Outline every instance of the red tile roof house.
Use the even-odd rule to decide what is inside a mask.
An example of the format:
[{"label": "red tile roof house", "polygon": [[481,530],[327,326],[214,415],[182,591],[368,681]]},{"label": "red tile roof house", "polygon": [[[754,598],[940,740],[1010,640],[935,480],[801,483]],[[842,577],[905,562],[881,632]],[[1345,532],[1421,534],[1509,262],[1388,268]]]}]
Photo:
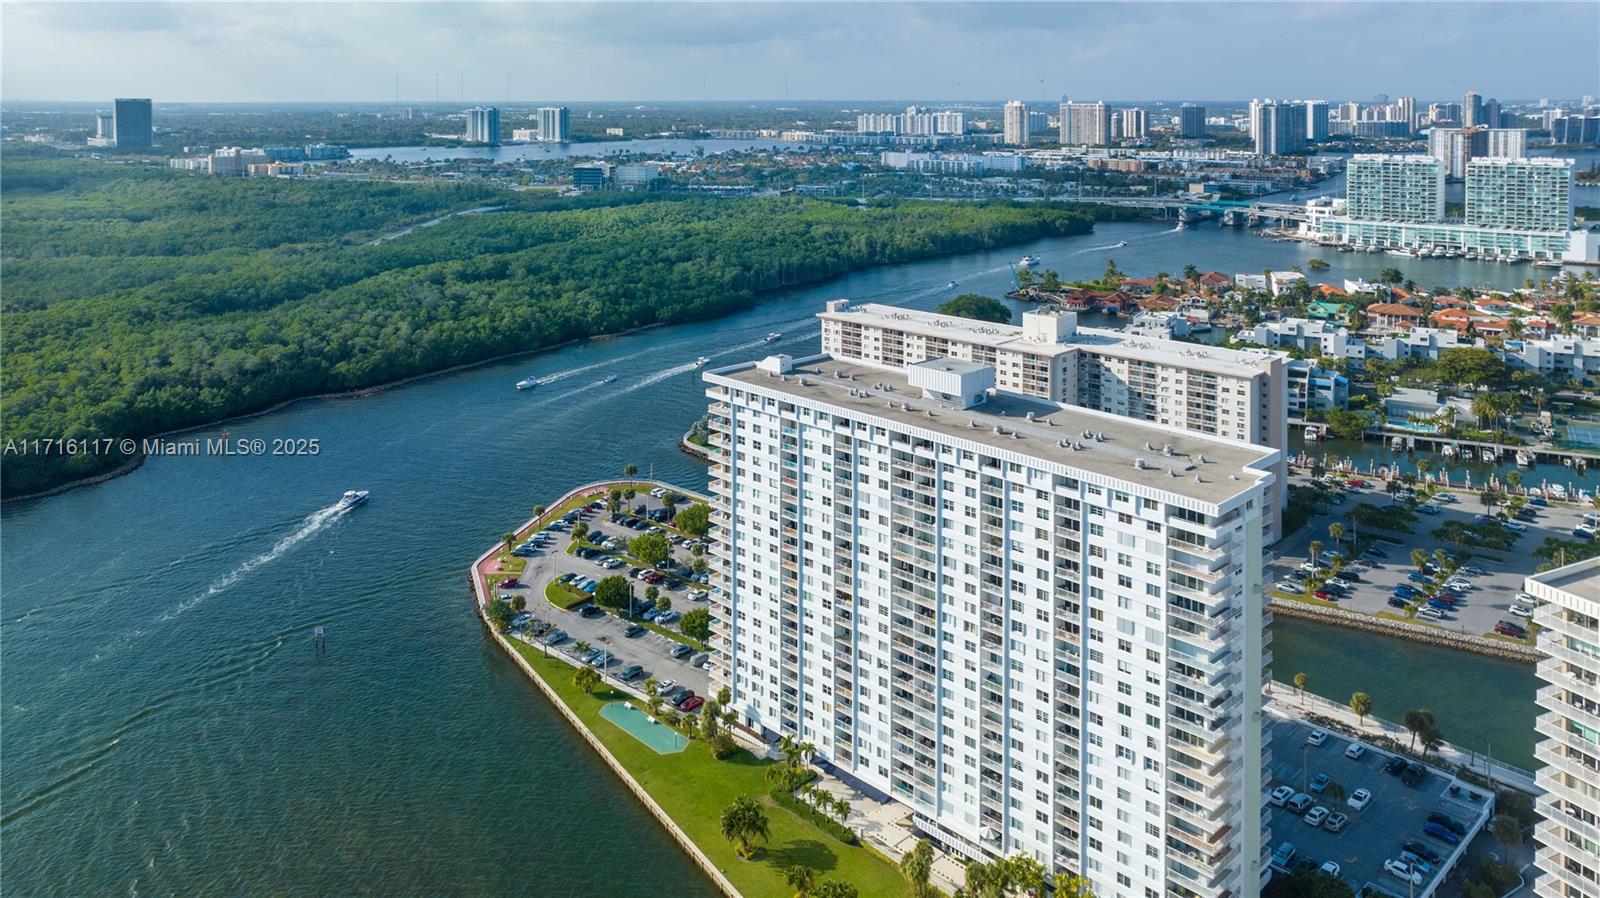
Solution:
[{"label": "red tile roof house", "polygon": [[1407,329],[1420,323],[1422,319],[1421,311],[1410,306],[1398,303],[1373,303],[1364,310],[1370,327],[1397,329]]},{"label": "red tile roof house", "polygon": [[1600,337],[1600,314],[1592,313],[1576,314],[1571,321],[1575,334],[1587,338]]},{"label": "red tile roof house", "polygon": [[1314,288],[1325,297],[1339,296],[1344,297],[1349,295],[1347,292],[1335,286],[1328,284],[1319,284]]},{"label": "red tile roof house", "polygon": [[1438,327],[1452,329],[1463,333],[1470,322],[1477,327],[1488,321],[1502,320],[1481,312],[1468,309],[1450,308],[1435,312],[1432,317],[1433,324]]},{"label": "red tile roof house", "polygon": [[1202,273],[1199,277],[1199,283],[1204,287],[1220,289],[1230,288],[1233,284],[1233,279],[1229,276],[1216,271]]},{"label": "red tile roof house", "polygon": [[1119,286],[1121,290],[1128,293],[1141,295],[1152,293],[1156,285],[1156,280],[1152,278],[1129,278],[1123,280]]}]

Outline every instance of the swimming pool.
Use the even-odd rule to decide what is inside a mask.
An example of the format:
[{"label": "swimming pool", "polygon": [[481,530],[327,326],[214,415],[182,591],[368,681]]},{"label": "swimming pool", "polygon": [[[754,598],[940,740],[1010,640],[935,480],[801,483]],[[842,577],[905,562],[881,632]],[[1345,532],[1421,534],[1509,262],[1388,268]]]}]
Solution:
[{"label": "swimming pool", "polygon": [[684,736],[656,721],[640,710],[625,702],[613,702],[603,706],[599,714],[660,754],[669,754],[683,751],[689,740]]}]

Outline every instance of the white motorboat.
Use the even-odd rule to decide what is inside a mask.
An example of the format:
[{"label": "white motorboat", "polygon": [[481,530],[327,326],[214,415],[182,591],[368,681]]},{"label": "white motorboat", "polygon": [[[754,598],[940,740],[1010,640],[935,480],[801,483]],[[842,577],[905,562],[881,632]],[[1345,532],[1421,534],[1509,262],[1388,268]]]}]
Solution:
[{"label": "white motorboat", "polygon": [[769,332],[764,338],[764,342],[771,343],[782,337],[782,332]]},{"label": "white motorboat", "polygon": [[710,360],[710,358],[705,356],[700,356],[695,360],[694,365],[695,368],[703,368]]},{"label": "white motorboat", "polygon": [[1303,433],[1305,441],[1319,441],[1321,438],[1321,432],[1319,428],[1315,426],[1305,426]]},{"label": "white motorboat", "polygon": [[1531,467],[1534,463],[1533,455],[1524,450],[1517,450],[1515,458],[1517,464],[1522,467]]},{"label": "white motorboat", "polygon": [[958,286],[957,282],[953,280],[948,282],[946,289],[952,289]]},{"label": "white motorboat", "polygon": [[611,374],[604,377],[600,382],[601,385],[609,384],[617,380],[617,375]]},{"label": "white motorboat", "polygon": [[1444,458],[1451,459],[1455,458],[1457,454],[1457,450],[1453,444],[1447,444],[1439,451]]},{"label": "white motorboat", "polygon": [[1113,245],[1111,248],[1119,248],[1126,247],[1128,244],[1126,240],[1123,240]]},{"label": "white motorboat", "polygon": [[536,388],[539,384],[538,378],[529,377],[517,382],[515,386],[518,391],[522,391]]},{"label": "white motorboat", "polygon": [[343,493],[336,506],[336,511],[342,511],[347,510],[363,503],[369,498],[369,492],[364,490],[348,490]]},{"label": "white motorboat", "polygon": [[1471,460],[1475,458],[1475,455],[1473,449],[1469,447],[1463,447],[1460,451],[1460,457],[1464,460]]},{"label": "white motorboat", "polygon": [[1022,257],[1018,262],[1018,266],[1022,268],[1028,268],[1033,266],[1039,264],[1040,260],[1039,258],[1030,254]]}]

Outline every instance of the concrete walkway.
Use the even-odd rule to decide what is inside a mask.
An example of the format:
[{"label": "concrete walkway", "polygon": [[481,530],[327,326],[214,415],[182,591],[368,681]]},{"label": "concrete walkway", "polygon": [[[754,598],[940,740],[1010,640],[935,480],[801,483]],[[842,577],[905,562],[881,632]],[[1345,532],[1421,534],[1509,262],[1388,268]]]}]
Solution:
[{"label": "concrete walkway", "polygon": [[[851,804],[851,810],[844,823],[873,848],[897,863],[908,852],[914,848],[919,837],[911,827],[912,809],[895,801],[880,802],[859,792],[841,780],[819,770],[814,786],[837,798],[843,798]],[[965,878],[965,860],[935,849],[931,883],[946,894],[952,894]]]},{"label": "concrete walkway", "polygon": [[[1301,696],[1292,685],[1274,681],[1268,691],[1265,705],[1268,710],[1289,717],[1302,718],[1309,712],[1348,724],[1358,734],[1369,737],[1388,736],[1404,746],[1411,743],[1411,734],[1403,726],[1369,715],[1362,722],[1348,707],[1308,692]],[[1532,772],[1496,761],[1492,763],[1492,769],[1486,769],[1487,758],[1446,742],[1432,756],[1452,769],[1463,764],[1481,775],[1492,775],[1493,781],[1532,795],[1543,792],[1535,786]]]}]

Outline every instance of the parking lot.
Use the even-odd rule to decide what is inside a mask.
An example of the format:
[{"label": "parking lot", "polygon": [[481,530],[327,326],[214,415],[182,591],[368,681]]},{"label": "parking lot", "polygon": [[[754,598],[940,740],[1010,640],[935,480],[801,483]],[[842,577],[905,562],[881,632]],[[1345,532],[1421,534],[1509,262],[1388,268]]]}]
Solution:
[{"label": "parking lot", "polygon": [[[603,670],[614,681],[627,666],[638,663],[645,670],[628,684],[642,693],[644,679],[671,680],[701,696],[710,695],[708,670],[691,665],[692,654],[676,659],[670,652],[681,643],[650,630],[630,638],[626,634],[630,624],[611,613],[586,618],[578,607],[569,611],[550,604],[545,597],[545,586],[566,572],[598,579],[613,574],[628,575],[628,566],[609,570],[567,552],[572,540],[571,531],[554,531],[550,542],[529,558],[516,587],[496,588],[495,594],[523,595],[529,615],[551,623],[566,633],[568,638],[547,650],[577,659],[577,643],[586,643],[593,649],[603,649],[614,655]],[[691,598],[692,586],[663,580],[659,585],[662,596],[671,597],[673,610],[681,613],[707,604]],[[632,537],[640,533],[609,521],[607,511],[584,514],[579,520],[611,536]],[[641,502],[653,510],[662,504],[643,492],[627,503],[631,507]],[[542,640],[516,632],[512,635],[537,646]],[[690,554],[675,547],[674,557],[687,562]],[[635,580],[635,593],[642,599],[645,585]]]},{"label": "parking lot", "polygon": [[[1542,562],[1531,554],[1547,535],[1572,540],[1572,529],[1582,521],[1582,509],[1555,505],[1546,507],[1529,506],[1536,515],[1516,537],[1510,551],[1444,546],[1466,565],[1483,571],[1461,575],[1471,584],[1454,610],[1444,611],[1439,619],[1416,618],[1420,622],[1477,635],[1490,634],[1501,620],[1527,627],[1528,619],[1513,613],[1511,607],[1518,604],[1524,578]],[[1403,583],[1420,588],[1421,584],[1408,582],[1408,575],[1416,570],[1411,560],[1411,550],[1419,548],[1430,554],[1441,545],[1431,532],[1450,519],[1469,524],[1484,509],[1475,494],[1453,493],[1454,502],[1438,501],[1431,503],[1441,510],[1435,514],[1418,514],[1413,533],[1384,532],[1382,537],[1398,539],[1398,544],[1378,543],[1381,556],[1365,558],[1370,567],[1356,570],[1361,581],[1335,603],[1343,609],[1372,614],[1384,611],[1402,615],[1405,611],[1388,605],[1395,588]],[[1309,526],[1277,547],[1277,556],[1264,566],[1264,582],[1277,585],[1309,559],[1309,544],[1314,540],[1323,543],[1325,553],[1336,548],[1328,526],[1338,520],[1353,534],[1356,529],[1345,514],[1361,502],[1381,507],[1399,501],[1384,492],[1381,482],[1371,481],[1367,488],[1345,486],[1342,502],[1325,506],[1312,516]],[[1308,478],[1296,476],[1292,481],[1299,486],[1309,482]]]},{"label": "parking lot", "polygon": [[[1296,851],[1287,866],[1318,866],[1330,861],[1339,867],[1338,875],[1358,893],[1368,884],[1392,895],[1422,898],[1431,893],[1460,854],[1460,847],[1423,833],[1431,814],[1444,814],[1470,834],[1482,827],[1492,811],[1492,796],[1484,789],[1456,782],[1452,776],[1431,768],[1413,787],[1382,769],[1393,756],[1364,745],[1360,758],[1346,757],[1352,740],[1330,732],[1320,746],[1308,741],[1315,728],[1296,719],[1270,714],[1268,736],[1272,757],[1267,792],[1283,787],[1308,797],[1311,805],[1346,814],[1349,820],[1339,832],[1308,824],[1303,816],[1271,801],[1270,848],[1289,842]],[[1418,853],[1426,868],[1414,891],[1405,879],[1384,869],[1386,861],[1400,858],[1407,842],[1423,847]],[[1352,807],[1348,799],[1360,789],[1367,790],[1372,797],[1362,810]],[[1329,778],[1319,791],[1312,791],[1319,774]]]}]

